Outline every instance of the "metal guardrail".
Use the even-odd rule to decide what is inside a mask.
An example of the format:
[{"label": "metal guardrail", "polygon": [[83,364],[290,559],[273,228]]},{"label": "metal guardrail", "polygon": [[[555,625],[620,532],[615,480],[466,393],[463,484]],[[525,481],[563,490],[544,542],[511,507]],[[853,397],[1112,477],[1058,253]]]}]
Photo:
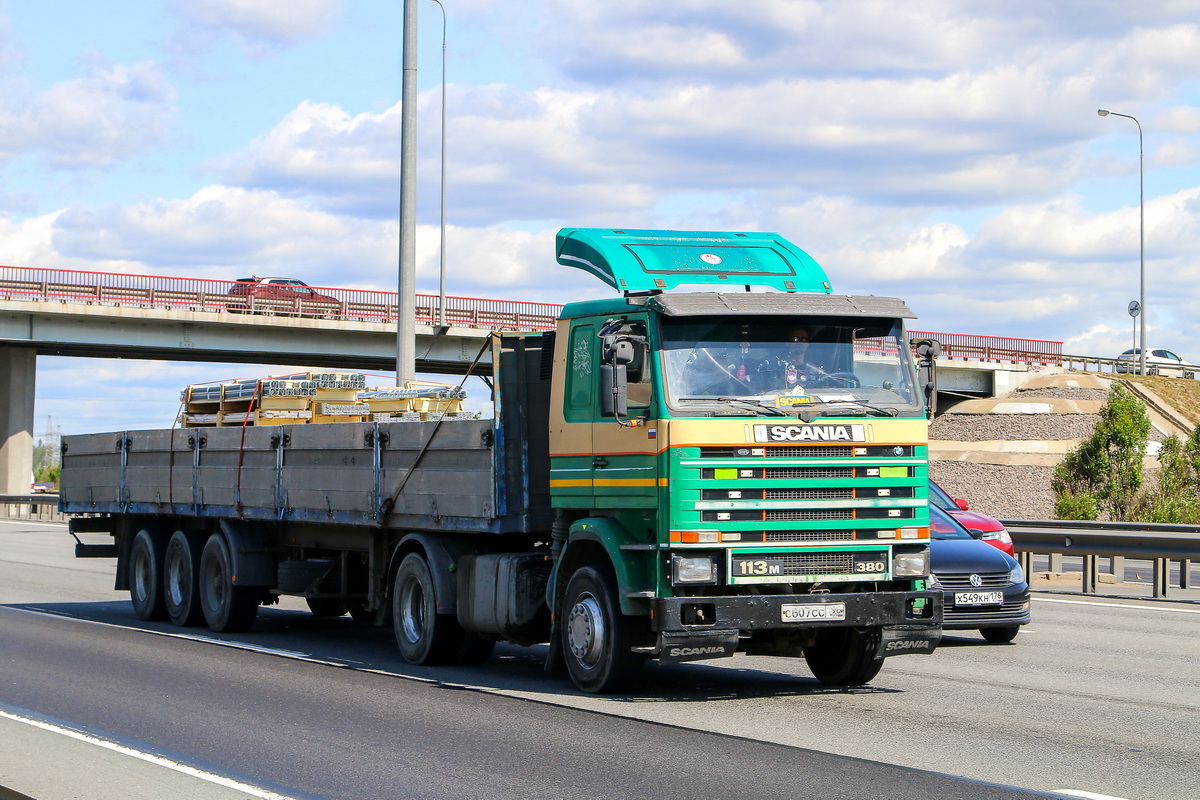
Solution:
[{"label": "metal guardrail", "polygon": [[57,493],[38,493],[26,495],[0,495],[0,519],[7,520],[19,520],[64,522],[69,518],[58,510],[58,501],[59,497]]},{"label": "metal guardrail", "polygon": [[[229,293],[236,281],[6,266],[0,266],[0,300],[14,300],[150,308],[177,309],[224,314],[244,313],[295,316],[317,316],[348,321],[396,322],[396,292],[328,287],[309,287],[321,297],[291,298],[250,296]],[[547,303],[450,296],[446,298],[446,320],[449,325],[488,329],[517,330],[546,330],[554,327],[562,305]],[[417,324],[435,325],[439,323],[439,296],[420,294],[416,296]]]},{"label": "metal guardrail", "polygon": [[1181,561],[1179,588],[1190,589],[1190,561],[1200,559],[1200,526],[1155,523],[1113,522],[1058,520],[1036,521],[1026,520],[1003,520],[1003,524],[1009,532],[1018,551],[1018,559],[1028,575],[1032,570],[1032,559],[1035,554],[1051,555],[1052,571],[1061,571],[1061,555],[1081,556],[1083,563],[1081,580],[1083,593],[1096,593],[1099,586],[1099,557],[1112,557],[1114,576],[1123,571],[1123,558],[1151,561],[1152,565],[1152,591],[1155,598],[1166,598],[1170,587],[1170,561]]},{"label": "metal guardrail", "polygon": [[[1110,358],[1076,355],[1062,355],[1062,365],[1067,369],[1079,369],[1084,372],[1089,372],[1094,367],[1096,372],[1109,372],[1117,374],[1138,374],[1137,365],[1129,361],[1121,361],[1115,358]],[[1184,366],[1177,367],[1170,365],[1148,363],[1146,373],[1151,376],[1180,377],[1187,379],[1195,379],[1200,368]]]},{"label": "metal guardrail", "polygon": [[1033,365],[1059,365],[1063,363],[1062,342],[1058,341],[1014,338],[924,331],[909,331],[911,339],[932,338],[941,344],[939,359],[958,359],[997,362],[1026,363]]}]

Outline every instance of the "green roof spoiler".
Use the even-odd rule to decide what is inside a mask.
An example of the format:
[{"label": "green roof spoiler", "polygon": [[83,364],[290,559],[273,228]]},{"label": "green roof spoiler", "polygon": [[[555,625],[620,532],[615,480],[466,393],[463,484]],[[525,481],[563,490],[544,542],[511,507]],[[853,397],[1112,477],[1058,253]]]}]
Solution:
[{"label": "green roof spoiler", "polygon": [[830,294],[832,290],[824,270],[805,252],[775,233],[756,233],[578,228],[563,228],[556,234],[557,263],[585,270],[624,293],[659,292],[686,284],[698,284],[716,287],[745,286],[769,287],[786,292],[815,292]]}]

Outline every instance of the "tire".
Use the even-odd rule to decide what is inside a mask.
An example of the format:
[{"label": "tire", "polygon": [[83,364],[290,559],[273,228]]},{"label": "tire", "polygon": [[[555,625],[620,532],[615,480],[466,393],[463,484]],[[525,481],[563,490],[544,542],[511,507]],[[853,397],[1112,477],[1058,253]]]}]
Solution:
[{"label": "tire", "polygon": [[202,624],[204,619],[199,600],[198,575],[199,558],[203,539],[201,535],[193,532],[176,531],[171,536],[165,549],[163,564],[163,589],[165,609],[172,624],[183,627],[190,627]]},{"label": "tire", "polygon": [[980,628],[980,632],[987,641],[993,643],[1005,643],[1013,641],[1016,637],[1019,631],[1019,626],[1007,626],[1001,627]]},{"label": "tire", "polygon": [[437,614],[435,587],[426,559],[419,553],[410,553],[403,559],[395,577],[392,594],[394,632],[401,655],[408,663],[416,665],[436,665],[452,663],[459,659],[465,633],[453,614]]},{"label": "tire", "polygon": [[163,566],[164,547],[162,543],[162,537],[144,528],[137,533],[131,546],[129,556],[129,587],[131,602],[136,616],[145,621],[159,621],[167,619],[167,611],[164,598],[163,573]]},{"label": "tire", "polygon": [[331,618],[343,616],[348,611],[346,602],[339,598],[306,598],[306,602],[311,612],[314,616]]},{"label": "tire", "polygon": [[204,547],[200,558],[199,579],[200,605],[209,628],[216,632],[227,633],[242,632],[250,628],[256,616],[262,592],[260,588],[237,586],[233,583],[232,559],[224,536],[218,533],[210,536]]},{"label": "tire", "polygon": [[823,684],[852,686],[867,684],[877,675],[885,659],[876,655],[882,635],[880,628],[859,629],[846,627],[824,629],[818,632],[814,644],[804,648],[804,657],[814,676]]},{"label": "tire", "polygon": [[628,686],[641,668],[646,657],[632,652],[635,628],[632,619],[621,613],[614,578],[610,569],[587,566],[576,571],[569,580],[563,599],[559,621],[563,655],[571,679],[582,692],[601,693],[618,691]]}]

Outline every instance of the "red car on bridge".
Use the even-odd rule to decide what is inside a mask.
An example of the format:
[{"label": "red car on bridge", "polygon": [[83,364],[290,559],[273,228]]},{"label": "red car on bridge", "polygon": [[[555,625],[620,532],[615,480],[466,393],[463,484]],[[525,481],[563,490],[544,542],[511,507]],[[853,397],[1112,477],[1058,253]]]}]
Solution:
[{"label": "red car on bridge", "polygon": [[235,313],[293,314],[299,316],[337,316],[342,306],[337,299],[317,292],[303,281],[293,278],[252,276],[247,278],[239,278],[229,290],[225,306],[228,311]]}]

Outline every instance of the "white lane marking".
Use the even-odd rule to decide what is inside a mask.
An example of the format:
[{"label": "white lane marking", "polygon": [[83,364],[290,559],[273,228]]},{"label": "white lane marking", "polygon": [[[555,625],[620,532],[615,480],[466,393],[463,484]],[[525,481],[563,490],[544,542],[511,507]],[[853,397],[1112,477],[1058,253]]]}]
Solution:
[{"label": "white lane marking", "polygon": [[1039,602],[1086,605],[1116,608],[1185,613],[1200,614],[1200,609],[1196,609],[1150,606],[1082,600],[1072,600],[1053,598],[1034,597],[1033,599]]},{"label": "white lane marking", "polygon": [[1099,794],[1080,790],[1064,789],[1050,790],[1056,794],[1062,794],[1067,796],[1081,798],[1084,800],[1124,800],[1126,799],[1113,796]]},{"label": "white lane marking", "polygon": [[0,716],[18,722],[97,746],[196,778],[244,793],[263,800],[293,800],[290,796],[268,791],[256,786],[204,771],[177,761],[142,751],[73,729],[56,725],[40,720],[10,713],[0,709]]}]

